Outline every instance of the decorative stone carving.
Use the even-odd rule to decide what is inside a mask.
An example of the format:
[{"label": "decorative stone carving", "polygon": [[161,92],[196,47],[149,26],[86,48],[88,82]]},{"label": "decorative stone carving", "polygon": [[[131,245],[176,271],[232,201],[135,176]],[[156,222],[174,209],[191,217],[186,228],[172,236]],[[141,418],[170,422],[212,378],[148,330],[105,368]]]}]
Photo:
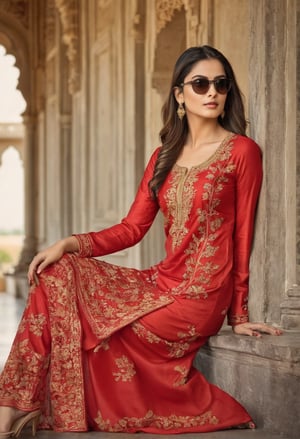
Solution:
[{"label": "decorative stone carving", "polygon": [[63,37],[63,41],[67,47],[67,55],[69,63],[69,92],[72,94],[78,90],[80,86],[79,65],[79,13],[78,0],[55,0],[55,3],[60,15],[62,26]]},{"label": "decorative stone carving", "polygon": [[55,12],[56,12],[54,0],[49,0],[47,1],[46,18],[46,29],[45,31],[46,49],[48,53],[54,46],[55,44]]},{"label": "decorative stone carving", "polygon": [[0,4],[0,8],[10,14],[14,15],[20,22],[25,28],[29,28],[29,9],[28,0],[1,0]]},{"label": "decorative stone carving", "polygon": [[184,0],[156,0],[156,30],[158,34],[164,27],[165,27],[167,23],[171,21],[175,11],[181,9],[184,5]]},{"label": "decorative stone carving", "polygon": [[[156,0],[156,29],[157,35],[163,29],[165,28],[168,23],[172,21],[175,11],[179,11],[180,9],[184,7],[186,15],[187,31],[187,46],[194,45],[199,43],[201,33],[200,16],[200,11],[203,7],[199,0],[174,0],[170,1],[166,0]],[[207,0],[206,0],[205,4],[207,7]],[[207,19],[206,15],[204,18]]]},{"label": "decorative stone carving", "polygon": [[281,308],[281,327],[285,329],[296,330],[300,330],[300,289],[298,285],[294,285],[288,290],[287,294],[288,298],[282,302],[280,306]]}]

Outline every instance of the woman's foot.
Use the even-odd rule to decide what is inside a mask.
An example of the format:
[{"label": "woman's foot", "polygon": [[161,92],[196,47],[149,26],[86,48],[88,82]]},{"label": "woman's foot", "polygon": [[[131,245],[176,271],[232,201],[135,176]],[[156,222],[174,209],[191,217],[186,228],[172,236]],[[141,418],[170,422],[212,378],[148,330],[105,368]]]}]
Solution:
[{"label": "woman's foot", "polygon": [[4,406],[0,406],[0,439],[3,434],[8,433],[11,431],[12,426],[16,420],[25,414],[26,414],[26,412],[12,407]]}]

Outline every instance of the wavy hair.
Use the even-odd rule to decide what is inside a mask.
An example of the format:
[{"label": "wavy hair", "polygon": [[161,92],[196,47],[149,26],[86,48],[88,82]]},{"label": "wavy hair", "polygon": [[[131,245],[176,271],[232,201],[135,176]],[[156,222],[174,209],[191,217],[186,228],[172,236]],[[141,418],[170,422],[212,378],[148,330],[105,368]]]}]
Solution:
[{"label": "wavy hair", "polygon": [[152,179],[149,182],[149,188],[153,198],[157,197],[158,192],[166,177],[176,162],[186,141],[188,130],[188,125],[186,116],[181,121],[177,115],[178,104],[174,95],[174,88],[178,87],[182,88],[181,85],[195,64],[202,60],[213,59],[217,59],[222,65],[224,69],[226,77],[231,78],[231,87],[227,95],[224,108],[224,117],[219,116],[218,120],[220,125],[230,132],[245,135],[247,122],[246,121],[242,95],[235,78],[233,70],[229,62],[221,52],[211,46],[206,45],[192,47],[184,51],[178,59],[174,68],[170,89],[168,96],[162,108],[163,127],[159,133],[162,145],[155,165]]}]

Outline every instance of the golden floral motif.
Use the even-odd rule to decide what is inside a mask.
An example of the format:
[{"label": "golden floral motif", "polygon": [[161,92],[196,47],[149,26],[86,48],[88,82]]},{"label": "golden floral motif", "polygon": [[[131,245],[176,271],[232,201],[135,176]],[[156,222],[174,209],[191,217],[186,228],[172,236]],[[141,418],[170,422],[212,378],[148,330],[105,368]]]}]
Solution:
[{"label": "golden floral motif", "polygon": [[168,342],[168,343],[167,347],[169,352],[169,356],[173,358],[179,358],[183,357],[185,353],[189,350],[190,346],[190,343],[186,342],[184,343],[180,341],[178,342]]},{"label": "golden floral motif", "polygon": [[[4,405],[6,400],[9,402],[14,401],[25,409],[32,410],[39,407],[39,401],[36,394],[36,390],[38,387],[40,376],[48,369],[49,361],[49,356],[42,355],[34,351],[32,346],[27,338],[18,342],[14,342],[11,352],[8,358],[3,372],[0,376],[1,400]],[[36,400],[33,405],[32,401],[34,394]]]},{"label": "golden floral motif", "polygon": [[243,311],[248,311],[248,297],[246,297],[243,299],[243,303],[242,307]]},{"label": "golden floral motif", "polygon": [[167,430],[200,426],[209,424],[212,425],[218,425],[219,420],[210,410],[198,416],[180,416],[173,414],[166,416],[161,416],[156,414],[150,409],[143,418],[133,417],[123,417],[117,422],[112,424],[110,420],[104,420],[100,411],[98,411],[98,415],[95,421],[97,423],[99,430],[113,432],[118,432],[135,429],[139,430],[142,428],[149,427]]},{"label": "golden floral motif", "polygon": [[148,330],[140,323],[137,321],[131,324],[132,329],[139,338],[144,338],[148,342],[151,344],[156,343],[160,343],[164,341],[159,337]]},{"label": "golden floral motif", "polygon": [[29,327],[29,331],[33,333],[33,334],[37,336],[41,336],[43,332],[43,329],[46,324],[46,319],[45,315],[41,314],[35,315],[31,314],[28,318],[23,318],[19,326],[18,332],[22,333],[23,332],[25,331],[27,325]]},{"label": "golden floral motif", "polygon": [[187,290],[186,293],[187,298],[193,299],[198,298],[198,299],[200,298],[207,299],[208,297],[206,290],[203,285],[190,285]]},{"label": "golden floral motif", "polygon": [[188,331],[186,332],[178,332],[177,334],[180,339],[189,338],[190,340],[191,341],[197,338],[199,334],[197,333],[196,328],[194,325],[189,325],[188,327]]},{"label": "golden floral motif", "polygon": [[189,350],[190,346],[190,342],[195,338],[191,336],[189,342],[178,341],[170,341],[163,339],[152,333],[141,325],[139,322],[133,322],[132,327],[133,331],[141,338],[145,339],[148,343],[160,343],[166,348],[169,357],[175,358],[179,358],[184,356],[185,352]]},{"label": "golden floral motif", "polygon": [[173,250],[180,246],[184,238],[187,234],[189,230],[186,224],[189,218],[192,207],[195,194],[195,183],[197,180],[197,169],[192,169],[187,173],[185,168],[175,167],[172,172],[172,176],[171,187],[166,191],[165,199],[168,207],[169,217],[165,219],[166,223],[171,222],[171,226],[169,232],[172,238],[172,242]]},{"label": "golden floral motif", "polygon": [[189,372],[188,368],[187,368],[184,366],[179,366],[179,365],[174,367],[175,372],[179,372],[179,376],[176,380],[173,385],[174,387],[178,387],[183,385],[186,384],[187,378],[187,376]]},{"label": "golden floral motif", "polygon": [[85,234],[74,235],[77,240],[79,245],[79,249],[78,253],[80,257],[88,257],[92,256],[92,242],[89,234],[87,233]]},{"label": "golden floral motif", "polygon": [[[208,259],[213,258],[219,250],[219,246],[213,245],[218,236],[218,232],[221,227],[224,220],[220,215],[219,209],[217,209],[221,202],[219,195],[223,190],[228,179],[228,175],[234,171],[235,167],[234,163],[228,162],[231,156],[234,135],[224,141],[215,155],[206,166],[205,181],[203,185],[203,190],[202,197],[203,205],[197,209],[198,220],[199,222],[198,233],[193,235],[190,243],[185,252],[187,256],[186,261],[186,270],[183,276],[184,280],[180,286],[173,289],[171,294],[182,294],[183,289],[188,298],[208,298],[205,287],[210,284],[213,275],[219,269],[219,265]],[[194,168],[199,170],[204,171],[205,165]],[[175,182],[172,182],[174,188]]]},{"label": "golden floral motif", "polygon": [[106,351],[110,349],[109,342],[110,338],[108,337],[109,338],[105,339],[95,347],[93,351],[96,353],[101,349],[104,349],[102,350]]},{"label": "golden floral motif", "polygon": [[85,406],[84,383],[82,364],[82,337],[80,320],[78,313],[76,293],[77,291],[76,280],[76,274],[73,268],[72,262],[77,257],[73,255],[66,255],[58,263],[54,265],[50,272],[45,276],[40,276],[40,283],[47,286],[47,291],[52,291],[48,296],[48,308],[51,321],[52,339],[51,366],[51,403],[52,417],[57,430],[63,431],[67,431],[74,428],[74,422],[78,430],[86,430]]},{"label": "golden floral motif", "polygon": [[121,381],[123,382],[132,381],[132,379],[136,373],[134,366],[134,363],[129,360],[124,354],[122,357],[115,359],[115,362],[118,369],[118,372],[113,372],[113,376],[115,377],[115,381]]},{"label": "golden floral motif", "polygon": [[172,297],[166,293],[165,295],[158,291],[155,285],[146,282],[142,274],[137,270],[112,265],[105,262],[92,259],[78,259],[80,260],[73,259],[74,267],[74,271],[78,273],[78,277],[80,280],[80,286],[77,291],[79,301],[85,310],[86,316],[93,332],[100,341],[108,337],[114,332],[122,327],[133,322],[149,312],[160,308],[173,301]]}]

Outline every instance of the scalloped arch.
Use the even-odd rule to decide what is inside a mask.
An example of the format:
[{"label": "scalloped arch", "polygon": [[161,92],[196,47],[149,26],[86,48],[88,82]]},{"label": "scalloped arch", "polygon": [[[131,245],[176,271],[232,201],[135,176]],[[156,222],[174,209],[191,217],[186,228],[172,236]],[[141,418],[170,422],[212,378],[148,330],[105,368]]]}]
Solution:
[{"label": "scalloped arch", "polygon": [[0,44],[4,46],[8,54],[15,56],[16,60],[15,65],[20,69],[20,73],[18,89],[22,92],[23,96],[27,103],[26,113],[28,113],[30,101],[30,85],[29,52],[28,36],[27,32],[18,22],[13,16],[2,11],[1,10],[0,19]]}]

